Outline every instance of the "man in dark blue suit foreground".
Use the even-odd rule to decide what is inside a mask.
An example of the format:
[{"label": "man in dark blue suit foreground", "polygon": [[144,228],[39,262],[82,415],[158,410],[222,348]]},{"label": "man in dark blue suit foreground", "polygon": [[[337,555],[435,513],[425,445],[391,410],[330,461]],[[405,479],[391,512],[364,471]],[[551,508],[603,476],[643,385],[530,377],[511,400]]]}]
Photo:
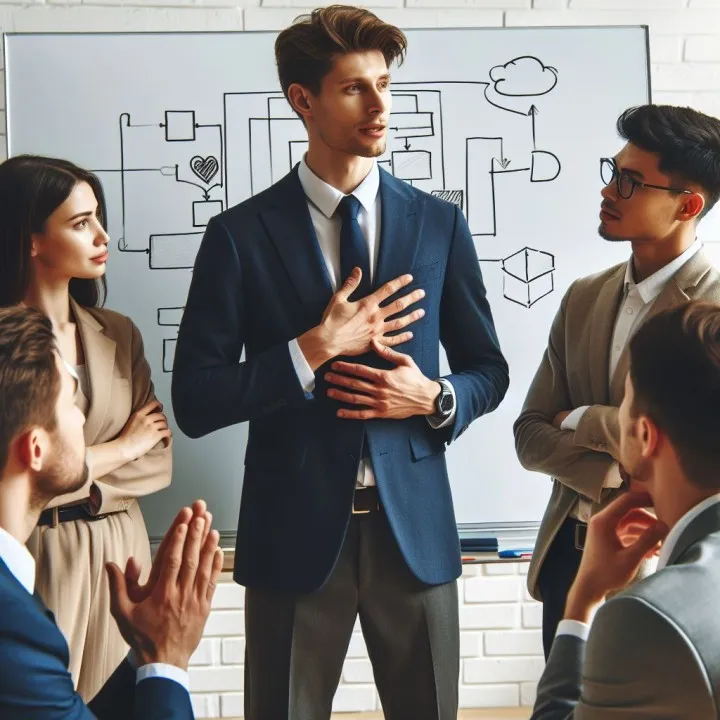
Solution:
[{"label": "man in dark blue suit foreground", "polygon": [[[210,221],[198,255],[176,347],[173,381],[173,408],[180,429],[193,438],[242,422],[250,423],[236,551],[235,580],[246,587],[245,717],[249,720],[320,720],[328,718],[352,631],[359,616],[386,718],[408,720],[456,719],[458,699],[459,634],[456,579],[461,571],[458,537],[444,455],[445,445],[458,437],[472,421],[498,406],[508,387],[508,369],[499,347],[472,238],[460,209],[392,177],[374,162],[385,150],[391,103],[389,66],[405,54],[406,36],[365,9],[331,5],[300,19],[277,37],[275,50],[282,91],[308,131],[308,152],[297,167],[271,187]],[[446,349],[452,374],[439,378],[439,343]]]},{"label": "man in dark blue suit foreground", "polygon": [[88,480],[83,433],[84,417],[74,402],[75,382],[57,353],[51,323],[43,314],[25,307],[0,308],[0,717],[4,720],[192,720],[193,714],[187,687],[187,664],[202,635],[222,560],[217,531],[210,530],[211,517],[201,500],[180,512],[159,548],[147,584],[138,585],[140,570],[131,558],[124,573],[114,564],[108,565],[113,614],[131,651],[88,707],[74,689],[68,666],[68,647],[51,614],[34,595],[35,561],[24,546],[47,503],[54,497],[81,488]]}]

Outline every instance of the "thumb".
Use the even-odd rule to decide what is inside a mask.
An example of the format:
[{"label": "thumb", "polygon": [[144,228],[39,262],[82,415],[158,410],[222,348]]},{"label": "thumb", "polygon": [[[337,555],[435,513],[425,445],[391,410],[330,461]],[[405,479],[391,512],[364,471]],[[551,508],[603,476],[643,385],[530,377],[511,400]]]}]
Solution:
[{"label": "thumb", "polygon": [[124,575],[129,598],[134,602],[140,602],[142,599],[142,588],[140,585],[139,581],[141,570],[140,565],[134,557],[130,557],[127,562]]},{"label": "thumb", "polygon": [[362,270],[358,267],[354,267],[351,273],[345,280],[337,294],[341,299],[346,300],[360,283],[362,276]]},{"label": "thumb", "polygon": [[107,572],[110,589],[110,601],[111,613],[115,619],[129,615],[131,607],[131,601],[128,595],[127,585],[125,576],[119,567],[114,562],[109,562],[105,566]]}]

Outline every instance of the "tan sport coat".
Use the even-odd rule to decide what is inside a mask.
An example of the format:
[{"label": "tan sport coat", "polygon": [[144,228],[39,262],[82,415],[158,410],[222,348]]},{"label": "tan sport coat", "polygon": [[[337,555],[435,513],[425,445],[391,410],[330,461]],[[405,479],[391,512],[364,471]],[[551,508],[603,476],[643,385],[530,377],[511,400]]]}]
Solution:
[{"label": "tan sport coat", "polygon": [[[552,541],[580,495],[593,501],[593,514],[619,493],[603,487],[604,480],[617,461],[619,453],[618,408],[622,400],[629,353],[626,347],[619,361],[611,383],[608,383],[610,344],[622,295],[627,262],[600,273],[575,281],[566,292],[552,326],[548,346],[530,388],[522,411],[514,426],[516,450],[522,467],[551,476],[553,484],[551,497],[540,527],[528,575],[528,588],[533,597],[540,600],[537,584],[540,569]],[[700,249],[674,276],[656,299],[644,321],[665,309],[696,299],[720,302],[720,275]],[[583,416],[575,432],[559,430],[551,424],[557,413],[587,405],[591,407]]]}]

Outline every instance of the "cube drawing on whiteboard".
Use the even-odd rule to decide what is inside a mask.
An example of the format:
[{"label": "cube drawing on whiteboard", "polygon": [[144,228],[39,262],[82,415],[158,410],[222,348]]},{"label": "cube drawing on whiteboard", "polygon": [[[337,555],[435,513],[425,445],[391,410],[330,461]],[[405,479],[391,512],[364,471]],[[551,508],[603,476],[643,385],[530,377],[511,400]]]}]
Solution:
[{"label": "cube drawing on whiteboard", "polygon": [[554,288],[553,272],[554,268],[554,256],[549,253],[526,247],[503,260],[503,287],[505,298],[529,308],[536,302],[552,292]]}]

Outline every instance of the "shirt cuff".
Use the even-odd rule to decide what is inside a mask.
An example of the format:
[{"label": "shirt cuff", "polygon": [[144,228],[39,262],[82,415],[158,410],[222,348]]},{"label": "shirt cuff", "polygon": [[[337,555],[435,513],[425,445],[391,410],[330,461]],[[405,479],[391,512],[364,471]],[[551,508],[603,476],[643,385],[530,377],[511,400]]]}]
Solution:
[{"label": "shirt cuff", "polygon": [[181,685],[185,690],[189,692],[189,677],[187,671],[181,669],[175,666],[163,663],[153,663],[138,667],[138,661],[135,652],[131,649],[127,656],[127,661],[136,672],[136,685],[145,679],[154,678],[162,678],[171,680]]},{"label": "shirt cuff", "polygon": [[457,406],[455,389],[450,381],[446,380],[445,381],[449,387],[453,400],[453,407],[450,415],[446,418],[441,420],[431,416],[426,416],[428,424],[434,429],[439,429],[452,424],[456,416],[457,410]]},{"label": "shirt cuff", "polygon": [[563,635],[568,635],[576,637],[583,641],[587,641],[590,630],[590,626],[579,621],[568,619],[563,619],[558,625],[556,633],[556,637]]},{"label": "shirt cuff", "polygon": [[561,430],[567,430],[576,431],[582,417],[591,406],[581,406],[572,411],[561,424]]},{"label": "shirt cuff", "polygon": [[313,372],[299,346],[297,339],[291,339],[288,344],[291,359],[299,381],[305,393],[310,393],[314,390],[315,384],[315,377]]}]

